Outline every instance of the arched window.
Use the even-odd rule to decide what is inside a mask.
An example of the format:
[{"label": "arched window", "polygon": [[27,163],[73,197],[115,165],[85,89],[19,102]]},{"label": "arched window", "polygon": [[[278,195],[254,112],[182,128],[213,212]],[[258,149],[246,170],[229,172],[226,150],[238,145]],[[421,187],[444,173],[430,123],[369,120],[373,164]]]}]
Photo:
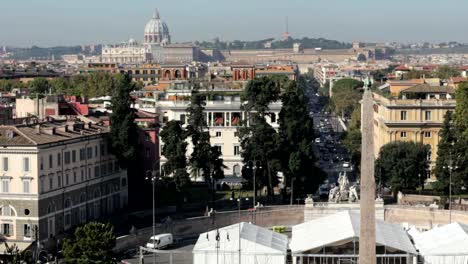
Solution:
[{"label": "arched window", "polygon": [[64,208],[67,208],[65,209],[70,208],[71,208],[72,204],[72,202],[70,198],[69,198],[65,200]]},{"label": "arched window", "polygon": [[64,206],[65,210],[64,215],[65,219],[64,220],[65,229],[67,229],[71,227],[71,212],[72,202],[70,198],[69,198],[65,200]]},{"label": "arched window", "polygon": [[87,194],[83,193],[80,195],[80,203],[85,203],[86,201],[86,195]]},{"label": "arched window", "polygon": [[49,203],[47,211],[48,214],[54,213],[55,211],[55,204],[51,203]]},{"label": "arched window", "polygon": [[181,71],[180,70],[176,70],[174,73],[176,79],[180,79],[182,76],[181,75]]},{"label": "arched window", "polygon": [[233,175],[236,176],[240,176],[241,174],[241,169],[240,165],[237,165],[237,164],[233,166]]},{"label": "arched window", "polygon": [[3,205],[5,206],[0,206],[0,215],[3,216],[9,217],[12,216],[16,216],[16,211],[13,206],[7,205]]}]

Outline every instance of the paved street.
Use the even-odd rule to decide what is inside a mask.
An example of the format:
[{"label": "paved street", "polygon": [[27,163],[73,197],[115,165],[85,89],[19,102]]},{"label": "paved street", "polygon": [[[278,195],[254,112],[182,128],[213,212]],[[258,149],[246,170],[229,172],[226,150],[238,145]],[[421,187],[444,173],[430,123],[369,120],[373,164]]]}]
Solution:
[{"label": "paved street", "polygon": [[[189,241],[184,241],[164,250],[160,251],[164,253],[156,253],[156,262],[154,262],[154,258],[152,253],[148,253],[144,254],[143,264],[144,263],[146,264],[151,263],[168,264],[172,263],[177,264],[192,264],[192,250],[196,241],[197,240],[187,240]],[[139,264],[139,258],[138,254],[132,258],[126,259],[122,261],[122,263]]]}]

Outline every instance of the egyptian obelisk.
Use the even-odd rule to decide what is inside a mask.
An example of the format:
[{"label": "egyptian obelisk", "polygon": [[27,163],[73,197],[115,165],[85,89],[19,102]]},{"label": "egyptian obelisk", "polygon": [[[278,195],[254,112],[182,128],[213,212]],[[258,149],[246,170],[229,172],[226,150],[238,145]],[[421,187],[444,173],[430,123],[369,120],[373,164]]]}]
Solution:
[{"label": "egyptian obelisk", "polygon": [[362,140],[361,169],[360,191],[361,189],[360,212],[360,227],[359,250],[359,264],[376,264],[376,241],[375,218],[375,190],[374,167],[374,153],[373,130],[373,102],[372,93],[368,87],[365,87],[362,103],[362,122],[361,120]]}]

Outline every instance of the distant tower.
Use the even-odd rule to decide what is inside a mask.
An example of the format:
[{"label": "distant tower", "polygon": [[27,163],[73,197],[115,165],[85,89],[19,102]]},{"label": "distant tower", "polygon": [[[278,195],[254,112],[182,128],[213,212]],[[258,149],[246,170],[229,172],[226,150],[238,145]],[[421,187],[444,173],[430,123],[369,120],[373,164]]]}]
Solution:
[{"label": "distant tower", "polygon": [[286,30],[283,34],[283,40],[285,41],[289,39],[290,37],[288,27],[288,17],[286,17],[285,22]]}]

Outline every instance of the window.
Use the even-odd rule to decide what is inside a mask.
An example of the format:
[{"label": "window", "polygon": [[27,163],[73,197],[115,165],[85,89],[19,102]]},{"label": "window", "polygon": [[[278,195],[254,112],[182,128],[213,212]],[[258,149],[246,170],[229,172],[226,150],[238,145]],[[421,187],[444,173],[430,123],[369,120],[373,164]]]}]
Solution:
[{"label": "window", "polygon": [[43,157],[41,157],[40,160],[40,170],[43,170],[44,168],[44,164]]},{"label": "window", "polygon": [[12,213],[11,207],[9,206],[4,206],[0,208],[0,215],[5,216],[13,216]]},{"label": "window", "polygon": [[222,146],[220,145],[215,145],[214,147],[221,153],[222,153]]},{"label": "window", "polygon": [[76,150],[72,150],[72,162],[76,162]]},{"label": "window", "polygon": [[89,146],[87,149],[87,158],[90,159],[91,159],[93,155],[92,150],[91,146],[90,148]]},{"label": "window", "polygon": [[83,206],[79,208],[80,212],[80,221],[81,223],[85,223],[86,221],[86,208],[87,207]]},{"label": "window", "polygon": [[235,176],[240,176],[241,174],[241,167],[238,165],[234,165],[233,170],[234,177]]},{"label": "window", "polygon": [[51,175],[49,178],[49,190],[52,190],[54,188],[53,185],[53,178]]},{"label": "window", "polygon": [[99,177],[99,166],[95,166],[94,171],[94,176],[95,178]]},{"label": "window", "polygon": [[30,193],[30,180],[23,180],[23,193]]},{"label": "window", "polygon": [[49,155],[49,168],[53,168],[53,155]]},{"label": "window", "polygon": [[400,137],[402,138],[406,138],[407,136],[407,132],[403,131],[404,132],[400,132]]},{"label": "window", "polygon": [[400,114],[400,120],[407,120],[407,111],[401,111]]},{"label": "window", "polygon": [[84,171],[82,168],[80,172],[81,177],[81,181],[84,181],[85,179],[84,175]]},{"label": "window", "polygon": [[88,168],[88,177],[87,175],[88,179],[90,179],[92,174],[91,173],[91,168]]},{"label": "window", "polygon": [[101,156],[104,156],[105,154],[105,145],[103,144],[100,145],[100,150]]},{"label": "window", "polygon": [[9,167],[8,160],[9,162],[8,157],[3,157],[3,171],[6,171],[4,172],[8,171]]},{"label": "window", "polygon": [[77,178],[76,171],[74,171],[73,174],[73,183],[76,183],[77,182]]},{"label": "window", "polygon": [[60,188],[62,187],[62,180],[61,176],[63,175],[58,175],[57,179],[58,179],[57,183],[58,182],[57,184],[59,189]]},{"label": "window", "polygon": [[240,155],[240,146],[236,145],[234,147],[234,155],[236,156]]},{"label": "window", "polygon": [[24,224],[23,232],[23,236],[26,238],[31,238],[31,225],[29,224]]},{"label": "window", "polygon": [[66,174],[65,181],[66,179],[65,185],[69,185],[69,175],[67,172]]},{"label": "window", "polygon": [[275,123],[276,121],[276,114],[274,113],[270,113],[271,123]]},{"label": "window", "polygon": [[9,193],[10,191],[10,181],[9,179],[6,179],[2,180],[2,192],[5,193]]},{"label": "window", "polygon": [[425,131],[424,134],[425,139],[426,138],[430,138],[431,136],[431,131]]},{"label": "window", "polygon": [[81,149],[80,150],[80,154],[79,152],[80,160],[81,161],[85,160],[85,158],[86,150],[83,148]]},{"label": "window", "polygon": [[64,153],[64,164],[70,164],[70,152],[68,151]]},{"label": "window", "polygon": [[23,171],[25,172],[29,172],[30,170],[30,161],[28,157],[24,157],[26,158],[23,158]]},{"label": "window", "polygon": [[12,235],[12,233],[13,229],[11,224],[3,223],[2,226],[2,231],[3,235],[4,235],[8,237]]},{"label": "window", "polygon": [[61,155],[61,153],[58,153],[57,156],[57,165],[60,166],[62,161],[61,158],[62,160]]},{"label": "window", "polygon": [[234,137],[239,137],[239,132],[235,131],[234,133]]},{"label": "window", "polygon": [[426,159],[428,160],[426,161],[431,161],[432,153],[432,151],[430,150],[428,150]]},{"label": "window", "polygon": [[41,193],[44,193],[45,191],[45,181],[44,177],[41,177],[40,180],[40,189]]},{"label": "window", "polygon": [[425,120],[431,120],[431,111],[425,111]]},{"label": "window", "polygon": [[94,156],[97,157],[98,157],[98,147],[96,144],[95,148],[95,152]]},{"label": "window", "polygon": [[145,133],[145,141],[150,141],[150,135],[147,133]]},{"label": "window", "polygon": [[145,151],[146,158],[149,158],[150,156],[150,149],[148,148],[146,148]]},{"label": "window", "polygon": [[222,136],[222,132],[220,131],[216,131],[215,134],[216,137],[221,137]]},{"label": "window", "polygon": [[186,123],[186,115],[185,114],[181,114],[180,116],[180,120],[182,125]]}]

